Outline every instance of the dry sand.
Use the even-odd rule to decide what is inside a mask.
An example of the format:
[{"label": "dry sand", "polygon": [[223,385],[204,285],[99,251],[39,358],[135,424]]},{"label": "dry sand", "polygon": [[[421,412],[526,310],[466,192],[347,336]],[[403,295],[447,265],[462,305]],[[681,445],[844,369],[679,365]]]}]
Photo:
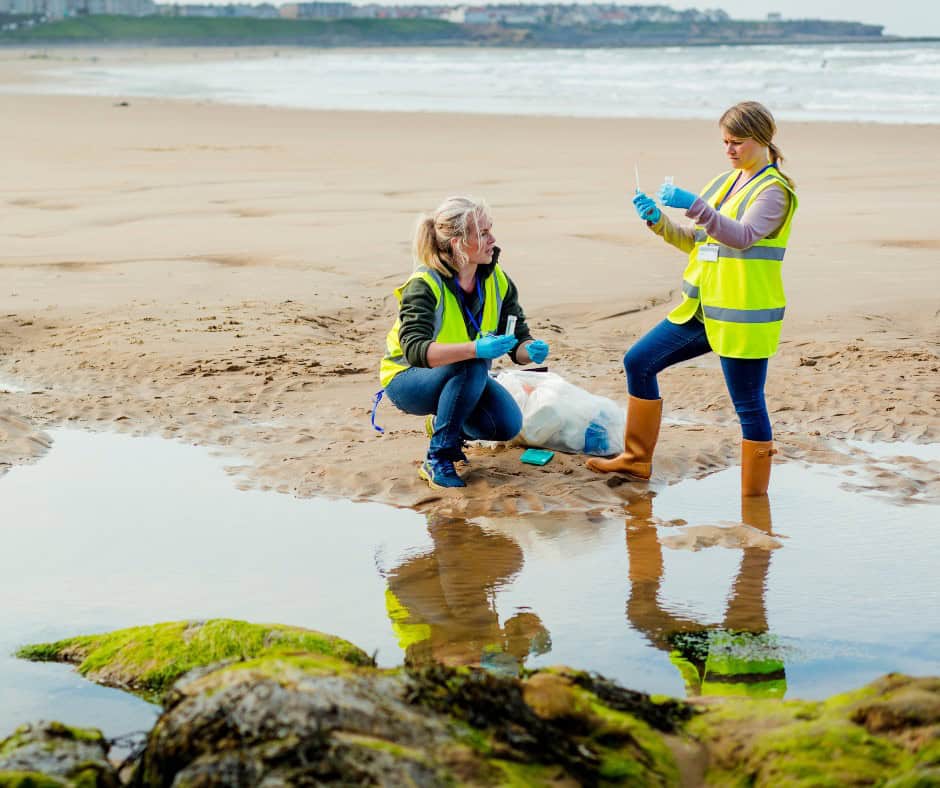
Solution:
[{"label": "dry sand", "polygon": [[[506,268],[518,284],[534,333],[551,343],[551,369],[596,393],[624,400],[623,351],[677,302],[684,257],[647,231],[629,205],[635,159],[649,180],[668,172],[692,189],[725,166],[715,125],[704,121],[614,120],[296,111],[137,99],[3,95],[3,246],[0,295],[0,470],[35,459],[50,447],[48,429],[63,426],[157,434],[235,452],[245,458],[237,483],[304,495],[329,495],[473,515],[557,508],[603,508],[620,503],[626,491],[583,469],[583,457],[561,456],[541,470],[520,465],[516,447],[474,447],[465,492],[439,494],[417,479],[416,466],[426,447],[422,421],[383,403],[378,419],[388,432],[380,438],[369,425],[370,398],[378,388],[377,365],[395,309],[391,292],[410,272],[410,237],[415,216],[451,193],[470,193],[490,201]],[[767,393],[782,460],[855,463],[859,488],[885,491],[902,500],[940,497],[940,464],[908,459],[886,469],[837,450],[845,438],[937,442],[940,423],[940,331],[937,127],[787,122],[778,136],[802,199],[784,271],[789,301],[781,351],[771,362]],[[654,485],[737,463],[739,430],[714,356],[663,373],[666,422],[657,456]],[[0,84],[25,83],[39,64],[21,51],[0,54]],[[182,56],[123,52],[124,59]],[[25,390],[4,392],[5,380]]]}]

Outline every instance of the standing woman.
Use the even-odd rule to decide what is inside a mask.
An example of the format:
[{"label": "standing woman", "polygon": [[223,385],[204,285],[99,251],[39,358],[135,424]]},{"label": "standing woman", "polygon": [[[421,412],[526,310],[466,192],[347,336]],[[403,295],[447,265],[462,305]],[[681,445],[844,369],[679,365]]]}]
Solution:
[{"label": "standing woman", "polygon": [[656,376],[662,369],[714,350],[720,357],[724,377],[742,428],[742,496],[765,495],[769,482],[774,439],[763,393],[769,357],[776,352],[786,301],[780,272],[797,203],[793,181],[778,168],[784,156],[772,142],[776,129],[772,114],[758,102],[742,102],[725,111],[719,122],[726,154],[733,168],[709,182],[698,196],[666,182],[657,193],[662,205],[683,209],[695,225],[674,225],[650,197],[638,191],[633,200],[637,213],[658,236],[690,256],[682,281],[683,301],[662,321],[639,340],[624,356],[629,401],[624,453],[612,459],[590,459],[587,464],[591,470],[605,473],[616,472],[640,479],[650,479],[652,457],[659,433],[662,407]]},{"label": "standing woman", "polygon": [[[464,439],[508,441],[522,428],[522,413],[509,392],[488,375],[492,360],[508,353],[517,364],[542,363],[549,353],[548,343],[531,338],[515,285],[497,263],[499,255],[487,206],[468,197],[448,197],[432,214],[419,217],[413,243],[415,269],[410,278],[394,292],[400,304],[399,317],[386,338],[386,353],[380,365],[380,380],[391,402],[407,414],[425,415],[430,444],[419,474],[433,488],[467,486],[454,469],[454,461],[467,461],[461,449]],[[515,331],[507,334],[507,319],[515,316]]]}]

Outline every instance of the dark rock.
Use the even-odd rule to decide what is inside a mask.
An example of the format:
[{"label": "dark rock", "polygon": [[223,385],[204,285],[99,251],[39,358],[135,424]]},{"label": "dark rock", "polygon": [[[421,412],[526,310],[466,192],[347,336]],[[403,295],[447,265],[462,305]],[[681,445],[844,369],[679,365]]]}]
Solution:
[{"label": "dark rock", "polygon": [[96,730],[69,727],[58,722],[39,722],[22,726],[0,743],[0,786],[16,786],[38,788],[49,786],[72,786],[84,788],[117,788],[120,784],[115,770],[107,759],[108,745],[102,734]]},{"label": "dark rock", "polygon": [[[595,695],[577,686],[567,674],[536,673],[524,683],[473,669],[432,668],[412,672],[359,669],[314,655],[275,655],[182,679],[167,696],[167,707],[152,732],[132,784],[137,786],[194,785],[210,787],[338,784],[443,786],[448,785],[555,784],[590,785],[634,779],[637,785],[675,785],[679,775],[672,755],[660,737],[642,721],[604,706]],[[550,720],[539,716],[523,695],[534,684],[537,694],[549,687],[563,697],[562,712]]]}]

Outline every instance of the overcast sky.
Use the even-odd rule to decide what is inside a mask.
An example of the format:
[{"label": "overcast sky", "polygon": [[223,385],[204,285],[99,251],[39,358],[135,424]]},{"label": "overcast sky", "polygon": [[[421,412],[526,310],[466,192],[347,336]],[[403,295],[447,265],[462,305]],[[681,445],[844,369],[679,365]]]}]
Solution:
[{"label": "overcast sky", "polygon": [[764,18],[768,12],[779,12],[786,18],[842,19],[884,25],[886,34],[910,36],[940,36],[940,2],[933,0],[858,0],[849,3],[844,0],[704,0],[697,2],[690,0],[631,0],[631,2],[660,2],[678,8],[722,8],[734,18]]}]

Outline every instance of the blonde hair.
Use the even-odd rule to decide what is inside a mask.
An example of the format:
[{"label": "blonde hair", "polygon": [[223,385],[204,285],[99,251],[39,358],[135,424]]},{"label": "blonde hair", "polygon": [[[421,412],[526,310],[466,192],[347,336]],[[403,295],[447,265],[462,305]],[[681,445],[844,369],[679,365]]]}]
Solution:
[{"label": "blonde hair", "polygon": [[[477,243],[481,241],[480,230],[481,219],[491,219],[489,208],[485,202],[466,196],[453,196],[445,199],[433,213],[421,215],[417,221],[413,242],[413,255],[415,266],[426,266],[448,277],[467,263],[468,257],[465,247],[470,239],[471,233],[475,234]],[[452,244],[453,239],[457,239],[458,244]]]},{"label": "blonde hair", "polygon": [[719,120],[719,126],[734,136],[742,138],[749,138],[768,148],[772,162],[777,168],[781,175],[791,188],[795,189],[795,182],[779,168],[779,164],[785,160],[782,152],[772,141],[777,128],[773,117],[769,110],[757,101],[745,101],[737,104],[725,111]]}]

